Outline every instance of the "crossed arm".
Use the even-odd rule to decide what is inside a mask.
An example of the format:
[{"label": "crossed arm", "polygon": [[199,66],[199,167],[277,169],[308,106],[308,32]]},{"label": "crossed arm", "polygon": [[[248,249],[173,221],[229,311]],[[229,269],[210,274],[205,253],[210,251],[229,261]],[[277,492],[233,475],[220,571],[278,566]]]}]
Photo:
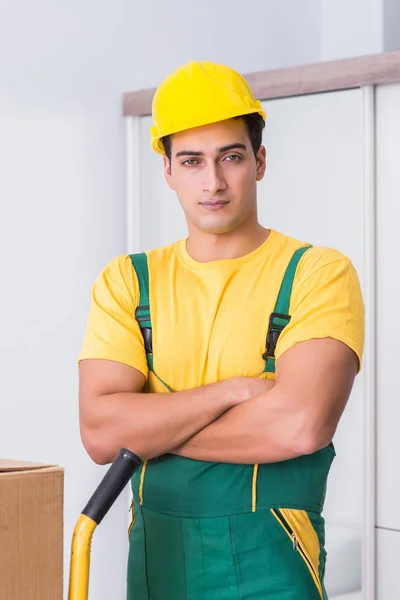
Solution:
[{"label": "crossed arm", "polygon": [[276,462],[311,453],[329,444],[332,438],[351,391],[358,365],[358,359],[353,351],[343,343],[329,337],[300,343],[285,352],[276,363],[276,383],[255,381],[231,380],[192,390],[170,394],[140,394],[144,381],[143,375],[131,367],[110,361],[83,360],[80,369],[80,419],[82,439],[89,453],[97,463],[111,462],[121,447],[128,447],[144,459],[168,453],[211,462],[256,463]]},{"label": "crossed arm", "polygon": [[342,342],[329,338],[300,342],[282,355],[276,366],[276,384],[271,383],[271,389],[231,409],[172,452],[193,459],[215,462],[250,463],[267,463],[281,461],[312,453],[328,445],[331,441],[351,391],[358,366],[358,359],[353,351]]}]

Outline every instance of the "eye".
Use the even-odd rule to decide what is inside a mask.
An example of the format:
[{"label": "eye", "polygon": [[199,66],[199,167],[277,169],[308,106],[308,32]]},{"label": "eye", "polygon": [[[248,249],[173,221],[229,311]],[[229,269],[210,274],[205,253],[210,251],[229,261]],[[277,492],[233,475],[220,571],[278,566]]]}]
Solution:
[{"label": "eye", "polygon": [[237,162],[241,160],[243,158],[239,155],[231,155],[227,156],[223,159],[229,162]]},{"label": "eye", "polygon": [[193,158],[194,159],[188,159],[182,162],[182,165],[189,166],[193,166],[197,164],[198,164],[199,161],[198,160]]}]

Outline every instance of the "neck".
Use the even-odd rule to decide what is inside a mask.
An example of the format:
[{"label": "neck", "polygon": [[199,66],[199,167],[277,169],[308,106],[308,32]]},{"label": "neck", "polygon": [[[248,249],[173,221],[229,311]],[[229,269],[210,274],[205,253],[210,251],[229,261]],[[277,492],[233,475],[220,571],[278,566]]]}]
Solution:
[{"label": "neck", "polygon": [[261,245],[265,242],[269,235],[270,231],[257,223],[256,226],[239,228],[223,234],[212,234],[200,231],[191,232],[187,241],[187,251],[193,259],[199,262],[208,262],[238,258],[246,255],[257,249]]}]

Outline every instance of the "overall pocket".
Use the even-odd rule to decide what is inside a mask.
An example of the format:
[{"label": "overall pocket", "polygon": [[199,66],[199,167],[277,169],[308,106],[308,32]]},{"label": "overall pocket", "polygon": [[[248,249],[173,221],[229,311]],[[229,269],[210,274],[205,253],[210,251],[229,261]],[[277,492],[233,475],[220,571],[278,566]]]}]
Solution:
[{"label": "overall pocket", "polygon": [[318,536],[310,520],[308,513],[304,510],[290,509],[271,509],[271,512],[290,540],[294,551],[300,556],[309,571],[322,600],[324,599],[324,595],[322,583],[320,576],[320,564],[321,548]]}]

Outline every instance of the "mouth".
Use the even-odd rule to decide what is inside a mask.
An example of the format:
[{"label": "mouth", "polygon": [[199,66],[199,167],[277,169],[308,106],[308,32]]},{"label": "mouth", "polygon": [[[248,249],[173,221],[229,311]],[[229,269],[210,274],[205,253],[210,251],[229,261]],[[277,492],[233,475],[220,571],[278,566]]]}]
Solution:
[{"label": "mouth", "polygon": [[200,202],[201,206],[202,206],[208,210],[218,210],[223,208],[231,202],[229,201],[217,200],[219,201],[208,201]]}]

